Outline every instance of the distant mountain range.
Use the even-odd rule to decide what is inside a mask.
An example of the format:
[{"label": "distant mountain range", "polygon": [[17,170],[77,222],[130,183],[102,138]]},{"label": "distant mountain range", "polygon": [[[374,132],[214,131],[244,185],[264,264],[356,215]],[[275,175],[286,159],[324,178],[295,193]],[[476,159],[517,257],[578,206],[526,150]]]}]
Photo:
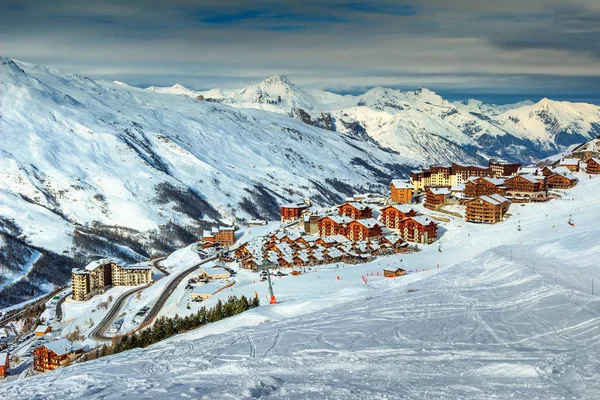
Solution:
[{"label": "distant mountain range", "polygon": [[[358,191],[386,192],[390,179],[406,176],[410,170],[430,163],[483,162],[490,157],[528,161],[561,151],[573,143],[583,142],[600,134],[600,112],[598,106],[543,100],[535,104],[496,106],[474,101],[451,103],[427,89],[407,92],[377,87],[360,96],[343,96],[320,90],[299,88],[282,76],[271,77],[258,84],[237,90],[214,89],[197,93],[178,84],[168,88],[135,88],[120,82],[99,82],[83,76],[66,74],[56,70],[0,57],[0,250],[4,279],[0,279],[0,306],[46,292],[51,286],[69,281],[70,262],[108,255],[129,261],[171,250],[197,239],[202,229],[213,224],[235,223],[252,218],[278,219],[278,205],[309,196],[316,205],[331,205]],[[40,266],[51,263],[54,272]]]},{"label": "distant mountain range", "polygon": [[148,89],[156,92],[185,95],[211,102],[218,102],[241,108],[255,108],[289,115],[308,124],[352,136],[381,145],[424,164],[460,160],[478,162],[496,156],[511,161],[531,162],[563,150],[572,144],[584,142],[600,134],[600,107],[591,104],[563,102],[543,99],[536,103],[528,101],[507,105],[487,104],[477,100],[450,102],[433,92],[424,88],[414,91],[402,91],[380,87],[376,87],[361,95],[355,96],[344,96],[320,90],[299,88],[284,76],[273,76],[256,85],[234,90],[213,89],[208,91],[195,91],[187,89],[180,85],[164,88],[153,87]]}]

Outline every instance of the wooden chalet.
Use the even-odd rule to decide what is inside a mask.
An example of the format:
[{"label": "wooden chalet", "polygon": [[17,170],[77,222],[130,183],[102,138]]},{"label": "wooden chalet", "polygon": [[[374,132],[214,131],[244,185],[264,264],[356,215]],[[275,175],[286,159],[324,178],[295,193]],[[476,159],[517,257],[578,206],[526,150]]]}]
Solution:
[{"label": "wooden chalet", "polygon": [[398,180],[396,179],[391,181],[390,187],[391,193],[390,197],[392,202],[398,204],[408,204],[412,203],[412,199],[414,190],[414,186],[410,182],[403,180]]},{"label": "wooden chalet", "polygon": [[347,216],[341,215],[329,215],[321,218],[318,222],[318,226],[319,232],[321,236],[328,236],[342,234],[340,235],[345,235],[346,231],[346,225],[353,220],[352,218]]},{"label": "wooden chalet", "polygon": [[35,349],[34,358],[34,370],[40,372],[45,372],[53,370],[59,367],[68,365],[78,357],[83,351],[83,347],[77,343],[73,343],[66,339],[63,338],[58,340],[52,341],[39,346]]},{"label": "wooden chalet", "polygon": [[435,210],[440,208],[445,205],[448,198],[450,194],[450,189],[445,187],[431,187],[427,188],[425,202],[424,206],[429,209]]},{"label": "wooden chalet", "polygon": [[569,189],[573,187],[577,184],[578,179],[571,174],[564,174],[556,173],[547,177],[547,187],[554,189]]},{"label": "wooden chalet", "polygon": [[295,221],[300,219],[304,211],[308,210],[309,206],[308,202],[304,201],[301,201],[282,205],[280,208],[281,222]]},{"label": "wooden chalet", "polygon": [[384,268],[383,273],[384,277],[394,278],[395,277],[402,276],[406,274],[406,270],[403,269],[398,267],[388,267]]},{"label": "wooden chalet", "polygon": [[545,180],[543,176],[525,175],[516,175],[505,180],[506,190],[506,196],[525,198],[543,198],[547,197]]},{"label": "wooden chalet", "polygon": [[572,172],[578,172],[580,168],[580,159],[576,158],[565,158],[561,160],[560,165],[561,166],[563,166],[567,168]]},{"label": "wooden chalet", "polygon": [[347,216],[353,219],[361,219],[372,218],[372,209],[368,206],[360,203],[352,202],[347,202],[338,206],[338,214],[343,216]]},{"label": "wooden chalet", "polygon": [[494,224],[502,220],[510,205],[510,201],[502,196],[495,194],[490,195],[486,195],[475,198],[466,202],[466,213],[465,220],[469,222]]},{"label": "wooden chalet", "polygon": [[437,237],[437,226],[434,221],[425,216],[406,217],[401,223],[400,228],[400,234],[403,240],[410,242],[429,244],[433,243]]},{"label": "wooden chalet", "polygon": [[258,263],[254,256],[251,255],[241,260],[241,264],[242,268],[248,269],[252,269],[250,270],[257,268],[259,264]]},{"label": "wooden chalet", "polygon": [[416,216],[417,212],[408,205],[391,205],[385,207],[381,209],[380,221],[382,222],[385,227],[393,229],[400,229],[400,221],[407,217]]},{"label": "wooden chalet", "polygon": [[345,236],[349,239],[353,241],[360,240],[367,240],[367,241],[375,239],[381,236],[382,228],[378,221],[372,218],[367,218],[353,221],[348,223]]},{"label": "wooden chalet", "polygon": [[542,175],[547,177],[553,175],[554,173],[550,167],[546,166],[544,166],[541,170],[540,172]]},{"label": "wooden chalet", "polygon": [[586,166],[586,172],[589,174],[600,174],[600,158],[591,158],[587,161]]},{"label": "wooden chalet", "polygon": [[485,195],[490,195],[495,194],[504,195],[506,191],[506,187],[504,185],[504,180],[496,178],[484,177],[473,177],[469,178],[465,184],[464,192],[464,196],[469,198],[473,198]]},{"label": "wooden chalet", "polygon": [[496,162],[493,160],[489,160],[489,167],[494,177],[506,177],[514,175],[518,173],[518,171],[521,167],[521,163],[510,163]]},{"label": "wooden chalet", "polygon": [[35,330],[35,334],[37,337],[41,337],[51,332],[51,326],[47,325],[38,325]]}]

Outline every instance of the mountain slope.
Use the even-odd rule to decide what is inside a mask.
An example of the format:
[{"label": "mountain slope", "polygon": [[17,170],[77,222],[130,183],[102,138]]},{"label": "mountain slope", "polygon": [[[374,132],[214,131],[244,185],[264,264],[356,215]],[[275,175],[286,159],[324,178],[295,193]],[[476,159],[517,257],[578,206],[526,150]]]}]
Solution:
[{"label": "mountain slope", "polygon": [[[285,77],[275,75],[258,84],[225,93],[219,90],[204,92],[203,96],[210,101],[218,101],[240,108],[257,108],[273,112],[291,115],[308,124],[335,131],[373,142],[398,152],[407,157],[414,157],[424,164],[437,162],[452,158],[467,162],[499,157],[511,160],[530,162],[564,150],[569,145],[589,140],[600,132],[600,107],[582,103],[559,102],[543,99],[535,104],[527,101],[509,105],[494,105],[472,100],[451,103],[435,93],[425,88],[414,91],[402,91],[379,87],[374,88],[359,96],[342,96],[324,91],[297,87]],[[171,87],[164,91],[174,91]]]},{"label": "mountain slope", "polygon": [[[6,399],[47,398],[54,396],[69,399],[157,398],[172,397],[227,398],[358,399],[385,398],[432,399],[594,399],[600,386],[597,379],[600,336],[600,301],[590,293],[591,280],[600,278],[597,266],[600,207],[594,195],[600,191],[600,179],[585,179],[569,191],[571,198],[541,204],[511,205],[512,215],[518,214],[524,229],[516,230],[517,220],[510,219],[492,226],[454,222],[445,225],[443,253],[436,246],[423,246],[421,252],[390,256],[368,263],[337,269],[321,268],[316,272],[278,279],[275,288],[279,304],[262,306],[244,314],[188,332],[154,345],[75,365],[3,387]],[[267,293],[266,284],[253,284],[249,272],[241,271],[232,290],[237,294],[258,290],[261,298]],[[390,279],[369,275],[390,265],[403,264],[410,273],[402,277]],[[423,266],[432,266],[442,258],[442,268],[423,271]],[[577,228],[566,223],[571,213],[577,221]],[[213,305],[216,300],[212,298],[202,303]],[[360,279],[368,275],[367,285]],[[226,299],[232,292],[219,295]],[[250,283],[241,288],[244,279]]]}]

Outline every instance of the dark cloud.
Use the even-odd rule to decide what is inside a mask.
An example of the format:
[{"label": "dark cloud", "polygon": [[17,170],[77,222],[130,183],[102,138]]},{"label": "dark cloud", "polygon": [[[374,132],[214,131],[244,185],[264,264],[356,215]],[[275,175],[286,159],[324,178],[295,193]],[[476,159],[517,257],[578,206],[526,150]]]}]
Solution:
[{"label": "dark cloud", "polygon": [[286,74],[299,84],[350,92],[378,85],[402,88],[428,87],[441,93],[492,96],[549,96],[589,101],[600,93],[600,2],[596,0],[510,0],[496,1],[463,0],[355,1],[344,0],[289,2],[276,0],[170,1],[91,1],[69,0],[40,2],[36,0],[0,0],[0,50],[3,55],[104,79],[119,79],[135,85],[149,84],[170,85],[176,82],[200,89],[218,86],[232,87],[254,82],[272,74]]}]

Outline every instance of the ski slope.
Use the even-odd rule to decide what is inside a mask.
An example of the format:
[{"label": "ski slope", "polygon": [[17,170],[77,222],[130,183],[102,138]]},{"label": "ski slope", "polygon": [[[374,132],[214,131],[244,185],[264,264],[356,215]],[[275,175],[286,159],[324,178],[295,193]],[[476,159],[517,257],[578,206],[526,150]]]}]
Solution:
[{"label": "ski slope", "polygon": [[[395,255],[357,266],[327,267],[301,276],[276,279],[274,288],[280,304],[273,306],[265,305],[235,317],[172,338],[145,349],[137,349],[0,387],[6,399],[82,399],[197,398],[376,399],[595,399],[600,388],[597,378],[600,337],[600,298],[591,295],[591,279],[600,282],[599,257],[600,180],[579,173],[580,183],[562,199],[543,204],[511,205],[511,218],[494,226],[465,224],[456,218],[443,226],[441,241],[411,255]],[[266,294],[266,285],[252,282],[249,272],[241,271],[233,291],[218,294],[209,301],[254,290],[263,298]],[[410,273],[405,277],[390,279],[369,275],[365,285],[360,278],[389,265],[403,265]],[[566,224],[571,214],[576,227]]]}]

